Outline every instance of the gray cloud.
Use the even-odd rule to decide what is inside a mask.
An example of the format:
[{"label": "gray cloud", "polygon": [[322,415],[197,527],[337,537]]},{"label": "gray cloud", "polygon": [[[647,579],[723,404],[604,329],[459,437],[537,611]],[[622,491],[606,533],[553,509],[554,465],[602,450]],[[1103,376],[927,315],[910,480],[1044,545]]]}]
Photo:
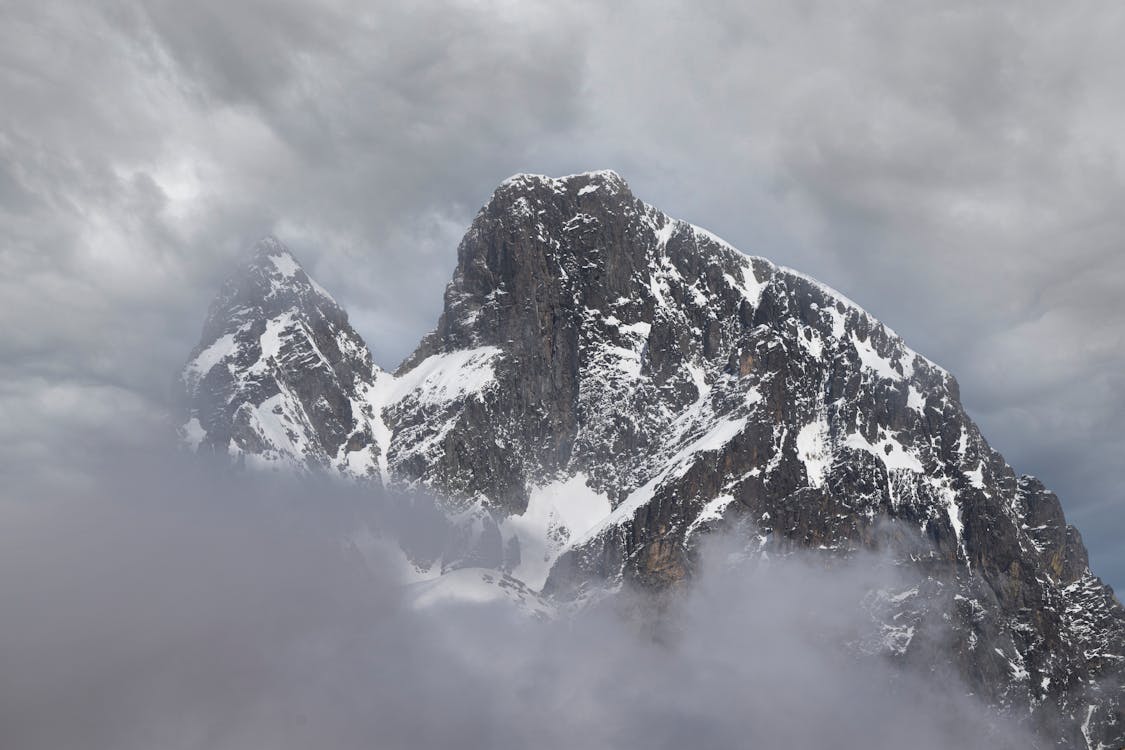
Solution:
[{"label": "gray cloud", "polygon": [[1090,544],[1095,569],[1112,583],[1125,584],[1122,454],[1125,450],[1121,288],[1125,281],[1121,128],[1125,117],[1119,94],[1125,12],[1109,4],[760,2],[652,3],[366,3],[333,0],[319,3],[1,3],[0,8],[0,227],[0,348],[1,408],[0,464],[53,455],[63,467],[83,457],[74,437],[105,416],[122,436],[145,442],[171,373],[194,342],[209,297],[240,251],[267,230],[280,234],[350,312],[383,364],[392,367],[435,320],[460,234],[494,185],[513,171],[563,173],[610,166],[626,175],[638,196],[724,236],[740,247],[809,272],[846,292],[959,377],[969,410],[1017,470],[1037,474],[1057,490]]},{"label": "gray cloud", "polygon": [[339,541],[365,522],[389,528],[372,497],[329,484],[297,484],[218,474],[176,462],[158,450],[126,450],[94,464],[89,485],[43,495],[34,477],[15,484],[0,531],[0,590],[5,591],[4,626],[0,631],[0,742],[27,750],[81,748],[461,748],[806,747],[879,748],[1028,747],[1028,739],[975,704],[962,685],[927,662],[921,672],[840,646],[874,630],[870,615],[859,603],[872,588],[900,589],[911,584],[895,566],[870,557],[830,566],[800,558],[731,562],[738,545],[716,539],[701,577],[687,599],[666,602],[662,613],[641,606],[599,607],[551,623],[526,619],[504,605],[451,603],[418,612],[408,593],[383,574],[391,562],[354,554]]}]

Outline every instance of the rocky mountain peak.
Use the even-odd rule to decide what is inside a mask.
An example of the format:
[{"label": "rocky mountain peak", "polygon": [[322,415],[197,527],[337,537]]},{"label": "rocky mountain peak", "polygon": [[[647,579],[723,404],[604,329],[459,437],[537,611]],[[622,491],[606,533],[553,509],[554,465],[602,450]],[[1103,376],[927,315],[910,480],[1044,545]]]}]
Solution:
[{"label": "rocky mountain peak", "polygon": [[346,320],[346,314],[329,293],[308,275],[289,249],[271,234],[257,242],[246,255],[244,260],[223,285],[210,307],[203,335],[206,340],[210,335],[220,336],[233,323],[239,325],[256,317],[272,317],[291,310],[297,310],[306,315],[315,315],[316,310]]},{"label": "rocky mountain peak", "polygon": [[184,416],[180,434],[197,450],[230,455],[240,461],[289,465],[306,471],[330,467],[360,475],[374,474],[379,452],[374,435],[372,407],[363,400],[361,391],[372,386],[380,373],[360,335],[349,325],[347,314],[324,289],[307,274],[285,245],[270,235],[254,245],[246,260],[222,286],[209,311],[202,337],[180,378]]},{"label": "rocky mountain peak", "polygon": [[612,170],[596,170],[558,177],[529,173],[518,173],[504,180],[494,192],[489,204],[510,195],[514,200],[530,192],[545,190],[564,195],[571,194],[587,195],[602,190],[603,196],[623,195],[631,199],[632,194],[627,182],[621,175]]},{"label": "rocky mountain peak", "polygon": [[635,242],[623,242],[622,216],[637,216],[644,208],[619,175],[607,170],[554,178],[520,173],[502,182],[478,214],[458,248],[458,264],[445,295],[445,310],[436,330],[406,365],[406,369],[431,352],[483,345],[501,345],[522,339],[552,321],[552,315],[558,312],[562,296],[597,291],[591,277],[604,275],[611,286],[623,280],[642,262],[643,249]]},{"label": "rocky mountain peak", "polygon": [[248,460],[322,467],[431,490],[448,499],[460,522],[452,551],[427,571],[479,566],[498,569],[543,595],[566,601],[589,589],[627,583],[660,591],[691,580],[702,538],[720,528],[743,535],[747,555],[784,554],[796,548],[843,556],[878,547],[924,577],[918,589],[890,594],[880,642],[887,657],[937,659],[919,634],[941,634],[944,663],[960,670],[975,691],[999,710],[1023,717],[1067,746],[1125,741],[1125,614],[1109,589],[1090,570],[1081,537],[1066,521],[1059,500],[1034,478],[1019,476],[987,442],[961,405],[956,381],[858,305],[806,275],[739,252],[721,239],[638,200],[615,172],[594,172],[561,178],[517,174],[498,187],[463,237],[438,324],[393,376],[378,371],[340,308],[268,239],[251,263],[224,286],[184,379],[193,398],[186,438]]}]

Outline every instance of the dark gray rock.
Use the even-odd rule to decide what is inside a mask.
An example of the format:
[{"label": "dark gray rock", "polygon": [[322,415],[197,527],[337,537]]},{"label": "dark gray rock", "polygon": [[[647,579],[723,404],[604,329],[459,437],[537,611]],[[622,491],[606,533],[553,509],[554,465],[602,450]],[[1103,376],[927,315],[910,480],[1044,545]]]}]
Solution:
[{"label": "dark gray rock", "polygon": [[[700,531],[723,527],[754,528],[749,544],[770,551],[821,547],[841,555],[887,543],[880,531],[889,518],[925,544],[903,544],[900,554],[930,577],[947,617],[949,659],[979,693],[1012,716],[1026,716],[1065,745],[1085,743],[1082,731],[1110,746],[1121,745],[1122,609],[1090,571],[1079,534],[1065,523],[1058,500],[1033,479],[1017,477],[965,414],[954,377],[911,350],[891,331],[848,300],[806,277],[759,258],[748,258],[702,230],[669,218],[634,197],[622,178],[609,172],[558,179],[522,175],[505,182],[478,215],[463,240],[441,320],[401,371],[437,353],[490,345],[502,350],[497,389],[446,433],[446,448],[432,463],[407,466],[406,477],[433,481],[447,491],[484,495],[499,516],[524,511],[528,489],[550,477],[581,473],[613,502],[614,512],[598,529],[573,543],[553,568],[545,590],[563,598],[585,589],[592,580],[632,582],[659,590],[691,578]],[[909,636],[891,640],[897,657],[912,658]]]}]

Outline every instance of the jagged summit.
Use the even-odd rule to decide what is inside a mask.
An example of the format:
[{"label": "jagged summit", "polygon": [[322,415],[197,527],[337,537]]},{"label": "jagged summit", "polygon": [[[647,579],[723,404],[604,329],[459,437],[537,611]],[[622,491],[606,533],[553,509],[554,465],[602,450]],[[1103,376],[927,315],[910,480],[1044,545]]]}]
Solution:
[{"label": "jagged summit", "polygon": [[547,186],[553,190],[561,192],[569,190],[581,191],[585,194],[604,188],[612,192],[624,191],[629,193],[629,187],[623,176],[612,170],[597,170],[556,177],[531,173],[517,173],[503,181],[496,189],[497,194],[513,188],[520,189],[529,186]]},{"label": "jagged summit", "polygon": [[336,315],[346,318],[346,314],[329,293],[308,275],[289,249],[271,234],[256,243],[245,255],[242,262],[224,283],[210,306],[203,334],[203,345],[220,336],[233,320],[246,321],[256,317],[271,317],[291,309],[311,310],[318,308],[338,310]]},{"label": "jagged summit", "polygon": [[[439,322],[393,377],[376,369],[336,304],[270,248],[246,280],[231,279],[213,308],[217,336],[207,332],[184,376],[194,389],[197,444],[260,461],[288,460],[433,490],[448,498],[465,521],[456,552],[427,570],[490,566],[557,600],[625,582],[659,590],[691,580],[700,541],[710,530],[735,529],[744,536],[747,555],[808,548],[842,556],[894,540],[917,539],[921,545],[890,546],[899,563],[920,571],[927,584],[888,599],[882,642],[891,659],[934,659],[933,638],[941,636],[941,664],[960,670],[975,691],[1000,710],[1027,718],[1066,746],[1125,743],[1125,612],[1090,569],[1079,533],[1067,524],[1057,497],[1031,477],[1020,477],[988,443],[962,407],[956,381],[852,301],[805,275],[742,253],[702,228],[677,220],[636,198],[616,173],[597,172],[560,178],[516,174],[496,189],[462,239]],[[236,353],[214,346],[225,335],[238,345]],[[289,344],[273,345],[273,330],[284,330]]]},{"label": "jagged summit", "polygon": [[[684,262],[694,255],[696,265],[708,263],[715,254],[737,269],[742,282],[751,277],[757,286],[759,277],[785,279],[788,284],[813,286],[836,306],[853,311],[897,340],[897,335],[845,295],[796,270],[777,265],[763,257],[748,256],[704,228],[674,218],[635,197],[622,176],[608,169],[558,177],[521,173],[506,179],[482,208],[459,247],[457,268],[446,292],[446,313],[419,352],[426,352],[436,339],[447,339],[446,348],[458,348],[476,341],[509,338],[506,331],[486,332],[480,329],[495,318],[489,312],[504,305],[504,299],[522,292],[526,300],[551,285],[572,283],[572,266],[578,266],[580,272],[596,268],[608,284],[626,293],[628,274],[645,267],[668,248]],[[503,229],[513,238],[530,228],[532,241],[523,248],[510,241],[495,245],[478,241],[482,235],[495,234],[497,229]],[[535,289],[521,288],[517,267],[527,275],[538,272]],[[562,236],[551,235],[546,228],[559,225]],[[580,286],[585,290],[597,287],[584,277]],[[418,358],[407,358],[403,370],[408,369]]]},{"label": "jagged summit", "polygon": [[307,284],[320,294],[331,299],[330,295],[309,277],[288,247],[271,234],[260,239],[251,249],[244,266],[244,272],[260,271],[267,277],[273,280],[275,287],[279,288],[287,286]]},{"label": "jagged summit", "polygon": [[231,280],[242,279],[260,283],[264,281],[268,284],[260,288],[259,296],[264,299],[288,288],[309,287],[330,300],[331,296],[311,279],[288,247],[272,235],[266,235],[254,244],[246,255],[241,267],[231,276]]},{"label": "jagged summit", "polygon": [[270,257],[293,257],[288,247],[283,244],[274,234],[267,234],[258,240],[252,247],[249,254],[252,262],[267,262]]},{"label": "jagged summit", "polygon": [[306,273],[285,245],[270,235],[256,244],[243,265],[225,282],[210,308],[201,340],[181,375],[184,416],[181,434],[198,450],[229,455],[237,459],[309,469],[333,467],[357,475],[373,474],[379,456],[372,425],[371,409],[358,394],[380,375],[362,338],[351,328],[345,311]]}]

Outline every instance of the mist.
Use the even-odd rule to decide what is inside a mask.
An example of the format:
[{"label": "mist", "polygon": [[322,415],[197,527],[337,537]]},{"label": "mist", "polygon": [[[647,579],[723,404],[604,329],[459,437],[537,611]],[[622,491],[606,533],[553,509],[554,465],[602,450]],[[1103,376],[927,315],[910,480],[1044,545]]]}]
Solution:
[{"label": "mist", "polygon": [[0,530],[0,746],[15,748],[440,748],[812,747],[863,748],[1028,747],[1032,741],[976,703],[953,675],[908,667],[862,647],[879,632],[871,613],[871,592],[901,591],[914,583],[912,574],[873,554],[842,560],[746,554],[745,535],[716,536],[702,548],[699,574],[688,589],[658,600],[627,589],[584,608],[564,607],[555,619],[535,619],[504,603],[444,602],[418,608],[384,544],[362,554],[348,541],[367,528],[388,540],[398,533],[443,535],[447,531],[415,497],[416,512],[401,513],[403,500],[361,486],[229,472],[154,448],[101,456],[88,480],[43,492],[39,479],[11,482],[3,499],[6,522]]}]

